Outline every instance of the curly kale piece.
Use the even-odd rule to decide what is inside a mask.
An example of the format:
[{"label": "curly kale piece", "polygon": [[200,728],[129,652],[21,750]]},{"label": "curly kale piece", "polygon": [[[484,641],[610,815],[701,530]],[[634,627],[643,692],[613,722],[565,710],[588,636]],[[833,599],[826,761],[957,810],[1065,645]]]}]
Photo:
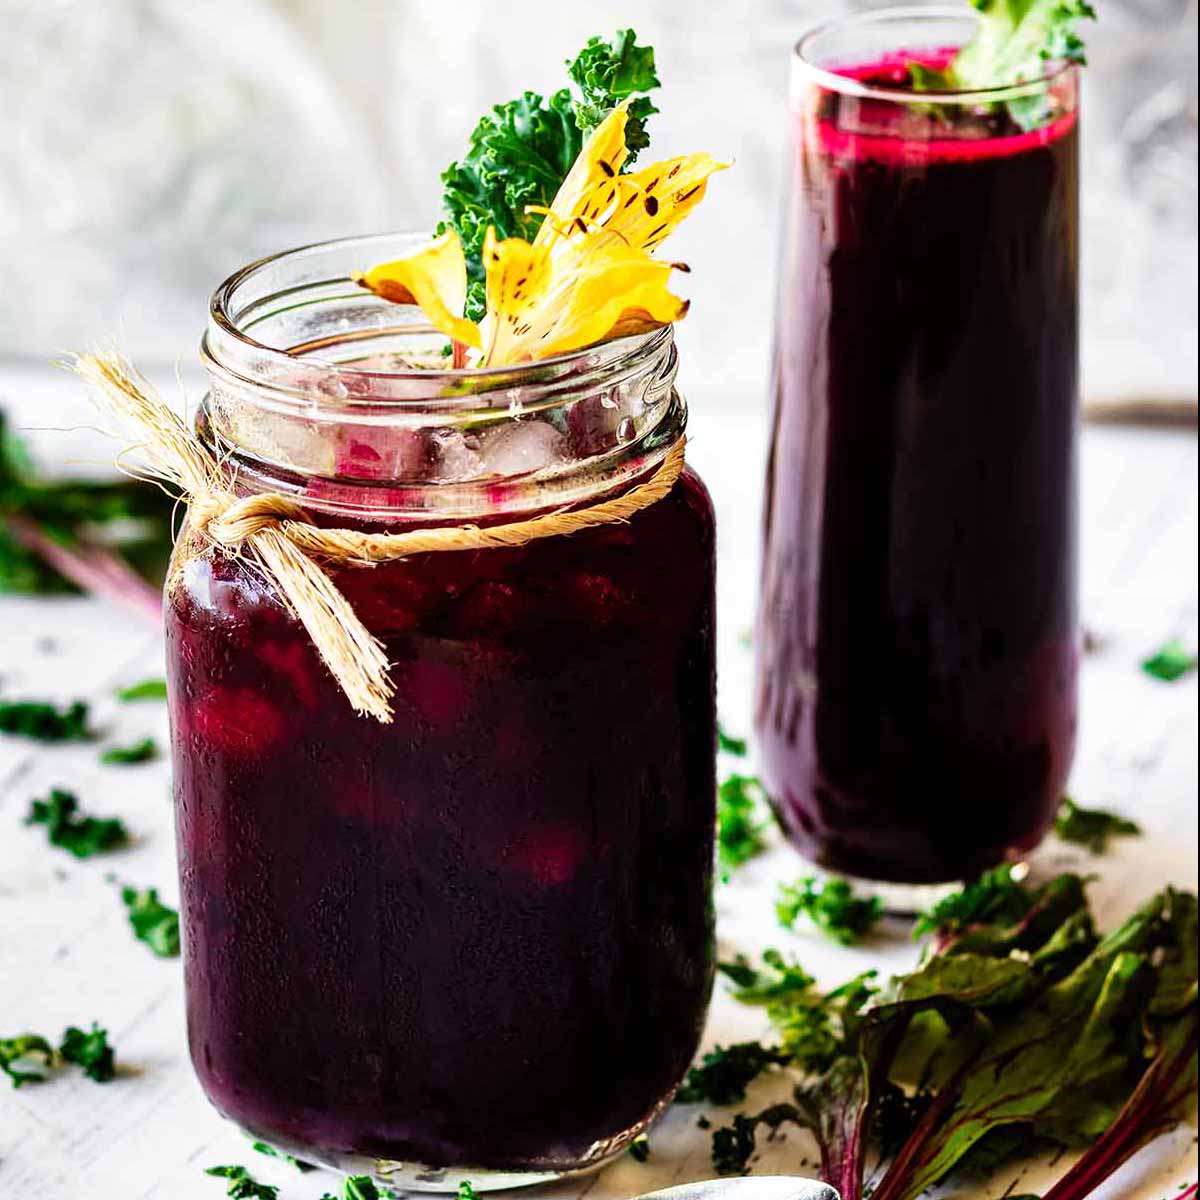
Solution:
[{"label": "curly kale piece", "polygon": [[146,943],[155,955],[161,957],[178,957],[181,949],[180,929],[178,912],[161,902],[156,888],[141,890],[126,885],[122,890],[121,895],[135,937]]},{"label": "curly kale piece", "polygon": [[259,1183],[243,1165],[221,1165],[206,1169],[205,1174],[225,1179],[227,1183],[227,1196],[233,1200],[276,1200],[279,1190],[277,1186]]},{"label": "curly kale piece", "polygon": [[918,939],[932,932],[953,932],[975,924],[1015,924],[1028,913],[1034,903],[1034,893],[1015,878],[1012,864],[1003,864],[940,900],[929,910],[919,917],[914,927],[913,936]]},{"label": "curly kale piece", "polygon": [[486,308],[482,248],[488,226],[494,227],[497,238],[520,237],[531,241],[541,224],[542,215],[525,211],[528,205],[548,207],[583,146],[586,136],[618,103],[631,98],[627,136],[631,164],[638,150],[648,144],[644,123],[655,107],[640,93],[658,86],[652,48],[637,45],[633,30],[621,30],[608,40],[592,37],[567,70],[579,93],[564,87],[547,98],[531,91],[493,108],[474,128],[465,157],[450,164],[442,176],[445,219],[436,227],[439,234],[452,227],[461,239],[467,263],[469,283],[465,314],[471,320],[481,319]]},{"label": "curly kale piece", "polygon": [[766,1047],[757,1042],[743,1042],[724,1047],[717,1046],[703,1057],[700,1064],[691,1068],[676,1096],[676,1102],[687,1103],[707,1102],[717,1105],[732,1104],[745,1098],[747,1085],[768,1067],[774,1065],[784,1065],[790,1061],[790,1056],[776,1048]]},{"label": "curly kale piece", "polygon": [[64,1061],[78,1065],[91,1080],[100,1083],[108,1082],[115,1078],[114,1050],[109,1043],[107,1031],[93,1021],[90,1032],[71,1025],[65,1030],[59,1048],[59,1053]]},{"label": "curly kale piece", "polygon": [[115,746],[104,749],[99,760],[105,765],[134,765],[141,764],[154,760],[158,753],[157,744],[153,738],[147,737],[126,746]]},{"label": "curly kale piece", "polygon": [[1190,651],[1180,639],[1176,638],[1165,642],[1156,652],[1145,659],[1141,665],[1143,672],[1164,682],[1175,682],[1197,669],[1198,658],[1196,654]]},{"label": "curly kale piece", "polygon": [[41,824],[46,826],[48,838],[51,844],[66,850],[81,859],[127,845],[130,839],[123,822],[117,818],[99,818],[82,814],[79,810],[77,798],[74,794],[55,788],[45,800],[33,800],[25,825]]},{"label": "curly kale piece", "polygon": [[1063,840],[1086,847],[1095,855],[1103,855],[1106,851],[1110,837],[1140,836],[1141,830],[1137,824],[1123,817],[1101,809],[1087,809],[1078,805],[1067,796],[1055,822],[1055,833]]},{"label": "curly kale piece", "polygon": [[626,142],[631,162],[650,142],[645,130],[646,120],[658,110],[645,94],[661,85],[656,73],[654,50],[647,46],[638,46],[633,29],[618,30],[609,40],[593,36],[567,70],[582,96],[575,104],[575,119],[585,137],[600,124],[618,102],[634,97],[629,104]]},{"label": "curly kale piece", "polygon": [[[917,90],[986,90],[1039,80],[1045,75],[1048,64],[1057,62],[1086,63],[1085,47],[1078,31],[1079,21],[1096,18],[1096,12],[1087,0],[971,0],[981,15],[978,34],[953,57],[947,67],[940,70],[912,63],[911,78]],[[1007,100],[1007,108],[1013,120],[1025,130],[1033,129],[1046,122],[1049,114],[1048,96],[1041,90],[1033,95]]]},{"label": "curly kale piece", "polygon": [[793,885],[782,885],[776,905],[777,918],[785,928],[792,929],[802,914],[829,937],[847,947],[860,941],[873,930],[883,916],[882,900],[875,896],[858,896],[846,879],[831,879],[822,884],[810,876]]},{"label": "curly kale piece", "polygon": [[47,1078],[55,1061],[55,1050],[45,1038],[31,1034],[23,1034],[8,1038],[0,1038],[0,1070],[9,1077],[15,1089],[29,1082],[42,1082]]},{"label": "curly kale piece", "polygon": [[727,777],[719,786],[717,804],[718,859],[725,875],[767,849],[762,835],[770,822],[760,819],[765,792],[759,779],[735,773]]},{"label": "curly kale piece", "polygon": [[0,701],[0,732],[13,734],[44,742],[78,741],[91,739],[92,734],[88,727],[88,705],[81,701],[76,701],[61,709],[49,702],[17,700],[13,701]]}]

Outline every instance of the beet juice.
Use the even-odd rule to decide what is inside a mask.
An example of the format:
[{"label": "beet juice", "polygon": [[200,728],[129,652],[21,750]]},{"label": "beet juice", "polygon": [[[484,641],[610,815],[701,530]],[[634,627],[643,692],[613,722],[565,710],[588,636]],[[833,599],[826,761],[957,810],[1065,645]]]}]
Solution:
[{"label": "beet juice", "polygon": [[[699,1044],[713,975],[714,637],[714,515],[702,483],[686,470],[667,496],[626,521],[515,548],[423,554],[370,569],[334,568],[334,581],[386,650],[396,691],[391,725],[355,715],[300,625],[250,564],[211,554],[187,566],[169,604],[168,649],[190,1047],[195,1068],[212,1103],[246,1130],[300,1156],[410,1187],[507,1186],[595,1165],[620,1152],[670,1098]],[[378,345],[359,371],[276,354],[253,372],[233,359],[264,352],[217,327],[206,342],[215,381],[201,420],[204,437],[225,449],[240,488],[296,491],[318,523],[369,529],[507,520],[625,490],[655,468],[684,427],[669,331],[528,372],[385,372]],[[320,289],[341,264],[388,256],[353,242],[314,271]],[[291,343],[300,318],[279,305],[254,337]],[[332,331],[348,311],[318,294]],[[344,298],[379,318],[384,302],[358,295]]]},{"label": "beet juice", "polygon": [[[969,877],[1039,842],[1057,810],[1072,758],[1076,723],[1077,128],[1075,71],[1066,69],[1041,86],[1045,109],[1029,126],[1029,103],[910,93],[907,63],[947,54],[938,29],[868,18],[800,44],[793,118],[795,147],[777,325],[772,440],[767,479],[756,720],[765,781],[791,837],[805,854],[832,870],[884,881],[931,882]],[[855,24],[873,32],[870,57],[850,58]]]}]

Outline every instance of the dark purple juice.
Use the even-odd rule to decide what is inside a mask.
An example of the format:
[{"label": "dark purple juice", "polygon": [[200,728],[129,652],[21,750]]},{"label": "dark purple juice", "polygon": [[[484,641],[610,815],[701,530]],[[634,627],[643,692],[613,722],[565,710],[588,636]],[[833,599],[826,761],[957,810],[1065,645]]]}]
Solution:
[{"label": "dark purple juice", "polygon": [[[1001,106],[946,115],[814,87],[797,119],[797,142],[777,330],[772,448],[768,467],[756,717],[764,778],[792,837],[805,854],[831,869],[880,880],[931,882],[970,876],[1040,841],[1057,809],[1072,757],[1076,723],[1077,130],[1074,109],[1025,134]],[[855,72],[867,82],[897,83],[894,59],[875,71]]]},{"label": "dark purple juice", "polygon": [[618,1148],[672,1093],[698,1046],[713,976],[714,624],[712,507],[702,484],[687,472],[668,497],[619,524],[510,549],[423,555],[371,570],[341,570],[335,579],[394,664],[394,724],[355,717],[302,630],[249,570],[226,560],[192,565],[169,614],[168,637],[190,1044],[195,1068],[213,1104],[248,1130],[304,1156],[335,1163],[361,1154],[400,1162],[514,1170],[583,1166]]}]

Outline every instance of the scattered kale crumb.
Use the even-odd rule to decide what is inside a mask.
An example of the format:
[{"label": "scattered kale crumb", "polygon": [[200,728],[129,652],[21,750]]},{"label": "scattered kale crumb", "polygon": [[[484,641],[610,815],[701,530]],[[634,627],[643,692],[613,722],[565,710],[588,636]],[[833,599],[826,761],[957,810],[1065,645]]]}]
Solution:
[{"label": "scattered kale crumb", "polygon": [[732,1124],[715,1130],[712,1136],[712,1161],[718,1175],[724,1176],[745,1174],[748,1169],[749,1160],[755,1149],[755,1132],[758,1124],[755,1119],[744,1114],[739,1114],[734,1117]]},{"label": "scattered kale crumb", "polygon": [[477,1200],[477,1193],[472,1183],[468,1180],[464,1180],[459,1183],[457,1191],[457,1200]]},{"label": "scattered kale crumb", "polygon": [[650,1146],[648,1137],[643,1134],[635,1138],[630,1144],[628,1150],[630,1156],[640,1163],[645,1163],[650,1158]]},{"label": "scattered kale crumb", "polygon": [[1100,809],[1087,809],[1079,806],[1069,797],[1065,797],[1055,823],[1055,832],[1062,840],[1083,846],[1097,856],[1105,854],[1110,838],[1126,836],[1140,836],[1142,831],[1137,824],[1116,814]]},{"label": "scattered kale crumb", "polygon": [[[337,1198],[327,1192],[320,1200],[396,1200],[396,1194],[390,1190],[379,1188],[371,1177],[364,1175],[352,1175],[343,1180]],[[465,1184],[459,1184],[459,1198],[464,1196],[462,1189]],[[473,1189],[470,1195],[474,1196]]]},{"label": "scattered kale crumb", "polygon": [[147,737],[139,741],[123,747],[118,746],[110,747],[102,752],[99,760],[105,765],[134,765],[149,762],[156,758],[158,753],[157,744],[153,738]]},{"label": "scattered kale crumb", "polygon": [[727,879],[728,873],[764,851],[767,844],[762,836],[769,823],[762,818],[761,804],[766,795],[758,778],[734,773],[719,785],[717,807],[718,859]]},{"label": "scattered kale crumb", "polygon": [[98,1083],[105,1083],[115,1078],[114,1052],[108,1041],[108,1032],[93,1021],[90,1032],[71,1025],[66,1029],[59,1047],[59,1053],[65,1061],[79,1066],[89,1078]]},{"label": "scattered kale crumb", "polygon": [[701,1115],[696,1122],[696,1126],[703,1130],[709,1130],[711,1127],[711,1122],[707,1116]]},{"label": "scattered kale crumb", "polygon": [[55,1061],[55,1050],[46,1039],[37,1035],[27,1033],[7,1038],[0,1038],[0,1068],[10,1079],[14,1088],[19,1088],[25,1083],[45,1081]]},{"label": "scattered kale crumb", "polygon": [[745,757],[748,751],[747,739],[732,736],[718,723],[717,731],[718,747],[720,751],[736,757]]},{"label": "scattered kale crumb", "polygon": [[136,938],[146,944],[154,954],[160,957],[175,957],[179,955],[181,944],[178,912],[159,901],[157,889],[153,888],[142,890],[129,886],[124,886],[121,891],[121,898],[127,910],[129,921]]},{"label": "scattered kale crumb", "polygon": [[301,1173],[307,1173],[318,1169],[312,1164],[304,1161],[275,1147],[268,1143],[260,1140],[253,1140],[252,1149],[263,1155],[281,1160],[288,1163]]},{"label": "scattered kale crumb", "polygon": [[724,1176],[746,1174],[749,1167],[749,1161],[755,1150],[755,1139],[758,1126],[764,1126],[774,1133],[785,1121],[800,1121],[800,1112],[791,1104],[775,1104],[754,1116],[739,1114],[735,1116],[731,1125],[716,1130],[712,1136],[712,1160],[718,1174]]},{"label": "scattered kale crumb", "polygon": [[206,1169],[205,1174],[225,1179],[227,1183],[226,1195],[233,1200],[276,1200],[279,1190],[277,1186],[259,1183],[243,1165],[222,1165]]},{"label": "scattered kale crumb", "polygon": [[737,989],[736,998],[745,1003],[768,1003],[791,999],[809,992],[816,981],[796,962],[787,960],[779,950],[769,949],[762,954],[762,968],[754,968],[744,955],[738,955],[734,960],[718,962],[717,969],[733,982]]},{"label": "scattered kale crumb", "polygon": [[79,1066],[89,1078],[101,1084],[115,1078],[114,1052],[108,1041],[108,1032],[93,1021],[90,1032],[71,1026],[65,1030],[57,1051],[46,1038],[28,1033],[0,1040],[0,1070],[9,1076],[15,1089],[28,1082],[45,1082],[53,1070],[64,1062]]},{"label": "scattered kale crumb", "polygon": [[876,927],[883,915],[882,901],[876,896],[863,897],[857,895],[845,879],[831,879],[820,885],[816,879],[809,877],[794,885],[782,885],[776,905],[776,913],[780,924],[792,930],[800,916],[804,915],[821,931],[840,944],[848,946],[860,941]]},{"label": "scattered kale crumb", "polygon": [[120,689],[116,693],[118,700],[122,702],[135,702],[151,700],[165,700],[167,695],[166,682],[163,678],[149,678]]},{"label": "scattered kale crumb", "polygon": [[1197,654],[1188,650],[1180,639],[1174,638],[1166,642],[1154,653],[1146,658],[1141,665],[1145,673],[1161,681],[1168,682],[1176,682],[1197,669]]},{"label": "scattered kale crumb", "polygon": [[0,732],[12,734],[46,742],[81,741],[90,740],[92,736],[87,724],[89,708],[83,701],[75,701],[62,709],[48,702],[21,700],[17,701],[0,701]]},{"label": "scattered kale crumb", "polygon": [[758,1042],[749,1041],[724,1047],[718,1045],[703,1056],[700,1064],[691,1067],[675,1098],[677,1103],[696,1103],[705,1102],[717,1105],[728,1105],[744,1099],[747,1085],[770,1066],[787,1064],[789,1057],[777,1048],[767,1047]]},{"label": "scattered kale crumb", "polygon": [[34,799],[24,824],[31,825],[40,824],[46,826],[48,838],[51,844],[66,850],[81,859],[127,845],[130,840],[128,832],[121,820],[114,818],[97,818],[80,813],[77,798],[74,794],[55,788],[45,800]]},{"label": "scattered kale crumb", "polygon": [[874,983],[875,972],[868,971],[825,993],[816,988],[815,979],[794,962],[788,962],[778,950],[769,949],[762,954],[762,968],[753,968],[742,955],[732,962],[718,963],[718,969],[735,983],[734,997],[742,1003],[764,1006],[772,1025],[780,1035],[779,1053],[782,1062],[791,1063],[811,1072],[823,1071],[845,1048],[856,1014],[877,990]]}]

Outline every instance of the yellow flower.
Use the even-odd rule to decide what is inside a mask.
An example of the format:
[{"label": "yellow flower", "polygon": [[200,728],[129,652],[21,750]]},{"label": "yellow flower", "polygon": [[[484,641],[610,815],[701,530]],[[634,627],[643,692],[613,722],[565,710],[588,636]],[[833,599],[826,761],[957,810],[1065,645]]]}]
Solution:
[{"label": "yellow flower", "polygon": [[394,303],[418,305],[436,328],[456,340],[478,349],[481,345],[478,325],[462,317],[467,290],[466,262],[460,240],[454,230],[448,230],[411,257],[377,265],[366,273],[352,276],[355,282]]},{"label": "yellow flower", "polygon": [[623,175],[620,169],[628,157],[625,141],[626,109],[621,105],[603,121],[586,144],[548,209],[532,209],[545,217],[532,243],[516,238],[497,240],[489,229],[483,252],[487,311],[479,326],[462,317],[467,285],[465,259],[456,235],[450,230],[411,257],[375,267],[357,281],[387,299],[418,304],[435,327],[478,351],[478,366],[493,366],[544,358],[660,326],[683,317],[689,305],[668,289],[670,273],[685,266],[654,259],[652,252],[703,198],[709,176],[724,166],[706,154],[681,156]]}]

